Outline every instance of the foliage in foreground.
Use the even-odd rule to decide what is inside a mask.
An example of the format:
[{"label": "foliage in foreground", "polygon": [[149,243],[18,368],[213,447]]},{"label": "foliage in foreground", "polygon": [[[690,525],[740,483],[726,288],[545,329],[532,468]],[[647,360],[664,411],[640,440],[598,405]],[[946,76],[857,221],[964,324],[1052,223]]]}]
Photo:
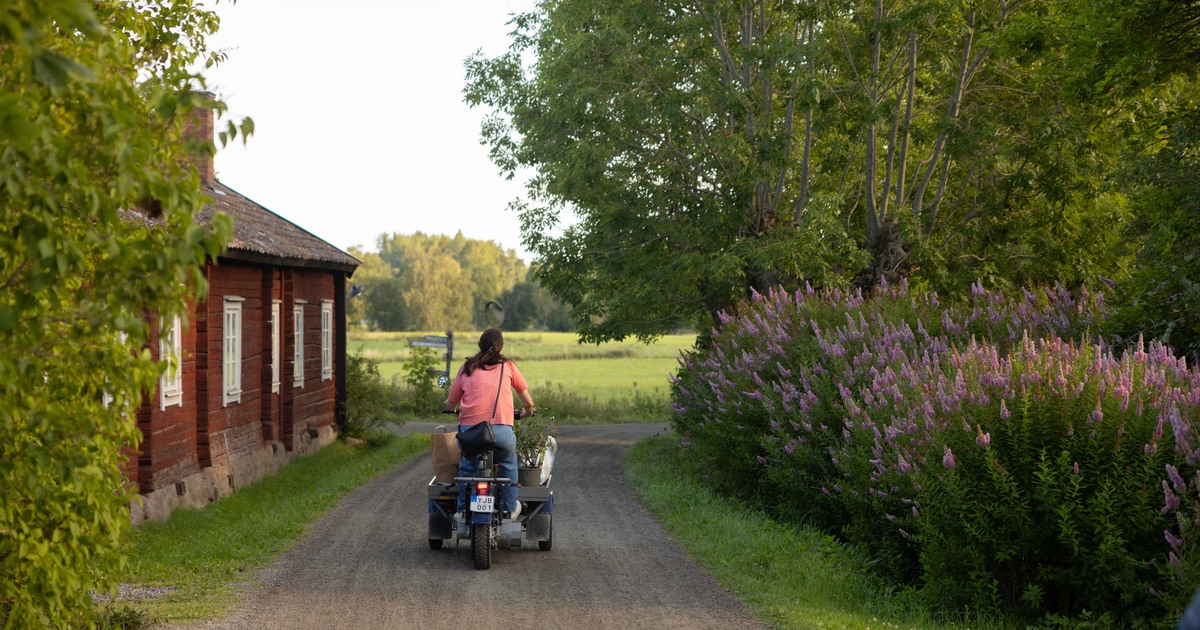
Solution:
[{"label": "foliage in foreground", "polygon": [[[114,589],[129,529],[128,497],[120,467],[141,438],[132,415],[166,366],[155,363],[145,312],[168,316],[184,312],[185,300],[203,294],[206,285],[199,269],[207,256],[217,256],[229,238],[229,222],[219,216],[208,231],[194,224],[192,215],[204,205],[192,160],[215,151],[211,139],[182,140],[187,114],[195,107],[224,107],[202,96],[204,81],[190,69],[221,57],[203,55],[205,37],[217,29],[216,16],[190,3],[153,3],[11,0],[0,4],[0,214],[0,498],[0,628],[73,627],[95,623],[89,592]],[[128,212],[137,208],[155,218],[155,228],[129,219]]]},{"label": "foliage in foreground", "polygon": [[880,569],[901,583],[918,585],[931,603],[950,609],[1006,610],[1029,619],[1096,613],[1119,625],[1168,623],[1190,598],[1200,559],[1195,552],[1200,491],[1200,374],[1157,344],[1117,356],[1104,346],[1086,341],[1086,330],[1098,324],[1102,300],[1097,295],[1074,298],[1061,289],[1010,300],[975,286],[971,305],[942,308],[934,294],[912,295],[901,285],[870,301],[855,294],[802,292],[761,295],[726,323],[710,344],[688,357],[674,390],[675,425],[701,459],[732,474],[717,481],[727,491],[748,491],[780,514],[794,514],[836,532],[869,551]]}]

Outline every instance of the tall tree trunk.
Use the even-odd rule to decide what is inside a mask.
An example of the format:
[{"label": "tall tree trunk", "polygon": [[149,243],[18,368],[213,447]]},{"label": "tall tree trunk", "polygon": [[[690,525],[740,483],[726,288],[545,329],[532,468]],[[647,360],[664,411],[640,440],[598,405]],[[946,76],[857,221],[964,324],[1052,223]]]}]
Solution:
[{"label": "tall tree trunk", "polygon": [[904,100],[905,106],[903,127],[904,133],[900,143],[900,147],[898,159],[898,169],[896,177],[895,206],[897,213],[903,207],[905,195],[906,172],[915,90],[915,80],[917,56],[917,41],[915,31],[910,31],[908,38],[908,68]]},{"label": "tall tree trunk", "polygon": [[[929,160],[918,182],[913,201],[913,211],[916,217],[921,239],[927,238],[935,223],[937,209],[944,191],[944,184],[948,173],[949,163],[942,160],[942,155],[949,135],[959,116],[962,97],[967,85],[986,53],[986,49],[973,59],[972,55],[975,33],[975,14],[973,10],[968,15],[967,31],[964,40],[962,59],[954,90],[947,106],[947,119],[937,135]],[[928,216],[924,216],[924,197],[933,174],[940,170],[940,176],[936,199]]]},{"label": "tall tree trunk", "polygon": [[864,190],[867,219],[867,243],[872,242],[878,237],[880,226],[880,216],[876,198],[876,190],[875,171],[877,155],[874,115],[879,103],[879,70],[882,30],[883,4],[882,0],[876,0],[876,6],[872,34],[871,57],[871,71],[867,95],[871,110],[870,114],[871,118],[865,130],[865,141]]},{"label": "tall tree trunk", "polygon": [[[814,108],[810,98],[806,110],[802,156],[800,166],[800,177],[798,195],[793,214],[793,223],[799,222],[807,204],[810,192],[809,186],[810,160],[812,141],[813,114]],[[813,18],[805,19],[803,40],[806,52],[809,80],[814,82],[816,77],[814,56],[811,50],[811,46],[813,39]]]}]

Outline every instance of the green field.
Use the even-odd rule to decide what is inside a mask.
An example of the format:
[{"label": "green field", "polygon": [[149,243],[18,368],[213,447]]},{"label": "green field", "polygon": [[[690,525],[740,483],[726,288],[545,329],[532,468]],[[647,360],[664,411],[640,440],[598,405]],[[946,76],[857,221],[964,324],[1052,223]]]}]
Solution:
[{"label": "green field", "polygon": [[[573,333],[505,332],[505,355],[517,363],[530,386],[536,401],[539,391],[563,388],[581,397],[603,401],[625,398],[638,394],[666,398],[669,387],[669,376],[678,368],[677,359],[680,351],[692,348],[695,335],[668,335],[649,345],[633,341],[613,342],[597,345],[580,345]],[[350,333],[347,346],[350,353],[362,352],[364,356],[379,362],[381,374],[388,380],[401,373],[402,362],[410,355],[409,342],[431,334],[444,336],[444,332],[411,332],[407,333]],[[452,372],[468,357],[476,352],[479,331],[471,332],[456,332],[452,366]]]}]

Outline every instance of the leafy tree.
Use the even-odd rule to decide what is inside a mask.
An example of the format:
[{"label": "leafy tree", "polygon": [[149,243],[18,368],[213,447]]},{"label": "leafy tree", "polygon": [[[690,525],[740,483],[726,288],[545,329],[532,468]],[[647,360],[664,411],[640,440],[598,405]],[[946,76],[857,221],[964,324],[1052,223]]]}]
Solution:
[{"label": "leafy tree", "polygon": [[[393,234],[379,236],[379,260],[390,269],[394,282],[392,288],[368,301],[380,312],[387,310],[391,316],[375,318],[376,324],[388,330],[463,328],[484,326],[482,315],[485,303],[496,299],[527,274],[525,267],[512,250],[505,251],[493,242],[468,239],[460,233],[453,237],[417,233],[411,235]],[[386,306],[378,302],[386,297],[392,302]]]},{"label": "leafy tree", "polygon": [[503,327],[508,330],[523,330],[533,328],[558,332],[569,332],[574,330],[574,324],[569,309],[551,295],[534,280],[530,279],[516,284],[502,295],[501,302],[505,307],[506,318]]},{"label": "leafy tree", "polygon": [[1161,340],[1189,356],[1194,364],[1200,360],[1200,149],[1200,90],[1194,79],[1188,79],[1189,102],[1168,113],[1163,121],[1163,148],[1134,162],[1133,179],[1140,184],[1134,194],[1133,202],[1138,211],[1138,219],[1130,231],[1143,235],[1137,260],[1138,264],[1124,295],[1118,331],[1131,341],[1140,335]]},{"label": "leafy tree", "polygon": [[408,310],[409,323],[415,330],[446,330],[466,327],[470,319],[470,286],[460,264],[447,253],[434,250],[417,250],[409,253],[406,266],[398,270],[399,280],[405,305]]},{"label": "leafy tree", "polygon": [[487,322],[483,315],[486,303],[497,299],[526,275],[525,265],[519,261],[512,250],[505,251],[492,241],[482,241],[464,238],[459,232],[451,242],[452,254],[462,267],[467,285],[471,291],[471,322],[474,328],[486,328]]},{"label": "leafy tree", "polygon": [[[838,4],[797,0],[723,0],[715,2],[636,0],[544,2],[536,12],[515,17],[512,48],[496,58],[468,58],[466,99],[493,111],[482,130],[495,162],[510,178],[521,167],[533,169],[527,203],[518,204],[525,243],[541,260],[535,276],[550,292],[571,305],[583,339],[597,341],[633,335],[649,338],[702,318],[719,327],[718,312],[766,287],[857,283],[868,288],[885,275],[917,274],[934,283],[957,283],[987,268],[979,264],[980,252],[1003,259],[1007,243],[988,240],[1019,211],[1043,211],[1051,201],[1041,188],[1014,195],[1029,183],[1025,162],[1042,159],[1039,135],[1010,134],[1012,107],[1023,99],[1009,75],[1028,75],[1038,59],[1021,59],[1009,39],[1026,8],[1024,2],[869,2]],[[1043,213],[1047,232],[1070,222],[1071,217]],[[565,230],[558,226],[564,207],[580,218]],[[1070,209],[1090,217],[1098,210],[1088,199]],[[999,263],[992,273],[1007,274],[1012,266]],[[1010,235],[1032,238],[1044,235],[1013,231]]]},{"label": "leafy tree", "polygon": [[[221,251],[231,232],[229,221],[219,216],[208,231],[192,221],[204,201],[190,159],[215,152],[211,139],[182,139],[188,112],[197,107],[224,107],[203,95],[204,80],[189,68],[220,62],[220,55],[204,54],[204,39],[218,27],[216,16],[189,3],[148,3],[11,0],[0,9],[0,203],[0,457],[0,627],[78,627],[89,624],[90,592],[114,589],[128,531],[130,490],[119,468],[135,452],[140,437],[133,414],[166,366],[153,362],[145,313],[183,314],[186,300],[203,294],[206,287],[200,265]],[[129,211],[139,209],[153,217],[153,226],[129,218]],[[232,124],[223,133],[227,139],[240,130]]]},{"label": "leafy tree", "polygon": [[358,248],[352,248],[349,252],[363,263],[354,276],[354,283],[363,287],[361,294],[348,301],[347,316],[351,325],[384,330],[402,330],[406,328],[405,316],[406,311],[399,282],[395,277],[395,270],[377,254],[363,251]]},{"label": "leafy tree", "polygon": [[[826,215],[795,212],[799,199],[794,181],[804,175],[797,158],[796,111],[814,102],[812,86],[795,81],[789,70],[803,61],[806,42],[797,36],[791,18],[802,8],[799,3],[671,2],[641,0],[545,2],[537,12],[515,17],[515,39],[509,52],[491,60],[478,55],[467,61],[467,101],[496,110],[483,127],[495,163],[510,177],[522,166],[537,171],[529,186],[530,205],[519,206],[525,243],[541,259],[536,278],[554,295],[572,305],[582,339],[598,341],[636,335],[646,340],[727,308],[753,288],[773,285],[785,278],[808,277],[827,284],[842,281],[836,266],[853,259],[852,248]],[[570,208],[580,220],[564,230],[557,225],[562,208]],[[530,52],[537,57],[531,69],[523,65]]]},{"label": "leafy tree", "polygon": [[1141,336],[1160,340],[1200,361],[1200,206],[1200,79],[1200,7],[1194,2],[1175,0],[1127,5],[1110,0],[1085,4],[1077,20],[1082,27],[1070,31],[1082,58],[1070,66],[1072,79],[1083,99],[1107,108],[1104,113],[1118,120],[1115,136],[1122,139],[1122,166],[1112,172],[1113,185],[1129,196],[1132,218],[1118,233],[1136,254],[1130,279],[1119,286],[1120,311],[1115,321],[1114,331],[1132,342]]},{"label": "leafy tree", "polygon": [[516,284],[502,295],[500,300],[505,308],[505,314],[504,329],[519,331],[527,329],[538,320],[538,305],[536,301],[536,296],[539,289],[536,283],[528,281],[524,281]]}]

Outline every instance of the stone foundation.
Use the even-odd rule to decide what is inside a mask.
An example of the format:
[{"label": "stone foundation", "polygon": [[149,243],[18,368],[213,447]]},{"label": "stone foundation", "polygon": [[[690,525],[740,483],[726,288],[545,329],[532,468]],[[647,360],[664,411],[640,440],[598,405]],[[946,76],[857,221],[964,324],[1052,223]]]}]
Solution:
[{"label": "stone foundation", "polygon": [[294,457],[312,454],[331,443],[337,437],[333,427],[325,426],[313,429],[299,437],[295,451],[288,452],[281,442],[270,442],[253,454],[234,460],[231,467],[223,463],[207,468],[176,483],[145,494],[136,495],[129,505],[131,521],[135,526],[146,520],[165,521],[173,510],[181,508],[199,509],[231,494],[238,488],[245,487],[281,469]]}]

